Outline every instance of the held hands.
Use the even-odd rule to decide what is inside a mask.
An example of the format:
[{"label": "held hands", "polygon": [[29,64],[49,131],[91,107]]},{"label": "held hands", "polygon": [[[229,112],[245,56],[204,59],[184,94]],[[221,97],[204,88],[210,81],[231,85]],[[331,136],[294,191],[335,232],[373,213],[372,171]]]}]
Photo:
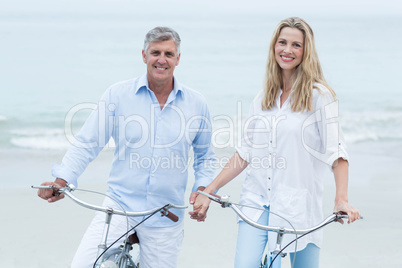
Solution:
[{"label": "held hands", "polygon": [[[39,197],[46,200],[50,203],[55,202],[59,200],[64,198],[64,194],[57,195],[57,193],[52,189],[39,189],[37,194],[38,194]],[[61,179],[58,178],[54,181],[56,182],[45,182],[40,185],[43,186],[49,186],[49,185],[57,187],[65,187],[67,182]]]},{"label": "held hands", "polygon": [[[190,218],[198,221],[199,222],[204,222],[207,216],[207,211],[209,207],[210,201],[208,197],[201,195],[196,192],[192,192],[190,198],[190,202],[193,206],[193,211],[189,211]],[[202,190],[204,189],[200,189],[198,190]]]},{"label": "held hands", "polygon": [[[343,212],[347,214],[348,216],[348,225],[356,220],[360,219],[361,215],[359,210],[350,205],[349,205],[347,200],[336,200],[335,203],[334,212]],[[343,224],[345,222],[341,219],[338,221]]]}]

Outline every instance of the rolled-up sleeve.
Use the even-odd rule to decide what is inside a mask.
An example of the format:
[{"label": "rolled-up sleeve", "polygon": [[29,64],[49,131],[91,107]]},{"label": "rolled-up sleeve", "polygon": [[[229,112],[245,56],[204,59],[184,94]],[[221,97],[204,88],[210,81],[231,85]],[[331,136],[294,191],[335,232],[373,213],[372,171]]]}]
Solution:
[{"label": "rolled-up sleeve", "polygon": [[339,105],[338,101],[334,99],[330,92],[326,89],[321,92],[320,96],[317,101],[316,106],[317,111],[316,113],[318,128],[323,148],[322,161],[332,167],[333,163],[340,158],[349,161],[346,144],[342,130],[339,120]]}]

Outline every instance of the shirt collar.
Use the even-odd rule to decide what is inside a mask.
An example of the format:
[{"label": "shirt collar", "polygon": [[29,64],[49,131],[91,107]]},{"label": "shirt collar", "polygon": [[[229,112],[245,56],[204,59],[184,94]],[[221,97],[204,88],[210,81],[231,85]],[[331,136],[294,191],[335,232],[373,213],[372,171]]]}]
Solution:
[{"label": "shirt collar", "polygon": [[[140,89],[145,89],[150,90],[149,85],[149,84],[146,73],[140,77],[136,86],[135,90],[135,94],[137,94],[138,93]],[[183,87],[175,77],[173,77],[174,83],[173,81],[174,86],[173,91],[172,89],[173,95],[177,97],[179,95],[184,96],[184,92]]]}]

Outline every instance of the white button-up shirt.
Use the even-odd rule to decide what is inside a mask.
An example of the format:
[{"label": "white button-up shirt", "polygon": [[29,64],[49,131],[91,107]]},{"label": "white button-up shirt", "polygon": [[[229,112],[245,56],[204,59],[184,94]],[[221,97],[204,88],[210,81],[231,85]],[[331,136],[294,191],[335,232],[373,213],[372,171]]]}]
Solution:
[{"label": "white button-up shirt", "polygon": [[[264,92],[260,92],[253,101],[250,110],[250,116],[246,123],[242,145],[236,148],[240,156],[249,163],[241,194],[241,204],[257,207],[269,206],[271,211],[276,213],[289,220],[296,229],[313,227],[323,220],[322,206],[323,184],[324,173],[330,170],[335,160],[339,158],[348,159],[344,140],[338,120],[338,105],[327,88],[320,84],[314,84],[319,90],[313,89],[313,112],[291,112],[290,97],[280,106],[280,93],[273,108],[269,110],[262,110],[261,104]],[[297,250],[301,250],[309,243],[313,243],[320,247],[322,242],[322,233],[318,231],[304,237],[298,241]],[[269,220],[269,225],[292,228],[287,222],[271,213]],[[250,218],[256,222],[261,215],[263,211],[244,207],[243,211]],[[276,233],[269,233],[269,249],[274,249],[276,241]],[[282,247],[294,239],[294,235],[286,235],[283,240]],[[285,252],[294,251],[294,246],[289,246]]]}]

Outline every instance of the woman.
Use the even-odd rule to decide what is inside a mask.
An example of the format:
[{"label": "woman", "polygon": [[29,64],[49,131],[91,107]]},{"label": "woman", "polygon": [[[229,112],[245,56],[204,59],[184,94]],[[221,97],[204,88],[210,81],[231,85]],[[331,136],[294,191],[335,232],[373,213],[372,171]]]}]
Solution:
[{"label": "woman", "polygon": [[[293,17],[281,21],[274,33],[270,46],[268,57],[265,90],[257,95],[250,108],[250,117],[245,126],[243,142],[222,171],[204,191],[210,193],[216,191],[234,178],[248,166],[247,174],[241,193],[241,204],[248,205],[242,209],[250,219],[266,225],[291,227],[285,220],[267,212],[269,210],[290,221],[296,229],[311,227],[323,220],[322,210],[323,178],[326,170],[332,169],[336,185],[336,190],[334,211],[343,211],[349,215],[349,224],[360,217],[360,212],[348,204],[348,157],[338,121],[338,108],[334,92],[325,81],[315,48],[313,32],[309,25],[300,18]],[[235,267],[258,267],[267,241],[271,251],[276,244],[276,234],[263,231],[250,226],[240,220],[235,263]],[[317,231],[298,240],[295,267],[303,267],[314,268],[319,266],[319,249],[322,243],[322,233]],[[192,218],[201,221],[205,220],[210,201],[200,194],[194,202],[194,211],[190,213]],[[285,245],[295,237],[285,237],[282,245]],[[288,247],[287,252],[293,252],[296,248]],[[256,210],[249,207],[261,208]]]}]

